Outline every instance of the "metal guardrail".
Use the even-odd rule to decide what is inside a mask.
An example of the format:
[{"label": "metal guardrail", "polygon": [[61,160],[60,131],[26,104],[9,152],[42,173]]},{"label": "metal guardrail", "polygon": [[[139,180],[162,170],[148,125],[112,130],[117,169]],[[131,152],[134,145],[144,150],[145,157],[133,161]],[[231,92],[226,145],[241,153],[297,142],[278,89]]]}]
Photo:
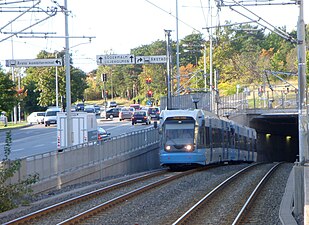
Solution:
[{"label": "metal guardrail", "polygon": [[267,91],[262,93],[257,91],[252,91],[246,94],[246,92],[225,97],[220,97],[220,99],[217,103],[217,113],[221,116],[225,116],[231,114],[247,109],[266,109],[273,110],[277,109],[283,111],[286,109],[298,109],[298,93],[293,92],[281,91]]}]

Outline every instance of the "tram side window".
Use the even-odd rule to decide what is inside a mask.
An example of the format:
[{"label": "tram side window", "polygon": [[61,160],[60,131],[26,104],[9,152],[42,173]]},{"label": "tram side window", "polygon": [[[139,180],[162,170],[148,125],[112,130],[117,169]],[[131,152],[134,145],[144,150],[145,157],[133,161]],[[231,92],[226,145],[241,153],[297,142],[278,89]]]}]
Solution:
[{"label": "tram side window", "polygon": [[223,144],[222,142],[223,147],[227,147],[225,148],[229,147],[229,141],[228,134],[229,136],[228,131],[224,130],[223,133],[223,142],[222,140]]},{"label": "tram side window", "polygon": [[205,127],[200,127],[199,129],[198,142],[197,140],[198,146],[198,148],[202,148],[205,147],[206,143],[206,131]]},{"label": "tram side window", "polygon": [[235,133],[235,148],[238,149],[239,149],[239,134],[237,133]]},{"label": "tram side window", "polygon": [[208,127],[205,128],[206,136],[206,148],[210,148],[210,128]]},{"label": "tram side window", "polygon": [[215,148],[220,146],[220,141],[221,137],[220,136],[220,132],[218,131],[221,131],[217,128],[213,128],[213,147]]}]

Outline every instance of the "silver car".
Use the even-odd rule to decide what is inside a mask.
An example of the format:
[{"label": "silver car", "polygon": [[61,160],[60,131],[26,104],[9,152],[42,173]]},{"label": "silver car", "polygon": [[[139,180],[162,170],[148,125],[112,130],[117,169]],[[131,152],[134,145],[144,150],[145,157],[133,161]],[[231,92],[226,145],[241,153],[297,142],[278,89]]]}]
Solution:
[{"label": "silver car", "polygon": [[121,109],[119,113],[119,120],[121,121],[126,119],[130,119],[130,121],[135,110],[133,107],[125,107],[121,108]]}]

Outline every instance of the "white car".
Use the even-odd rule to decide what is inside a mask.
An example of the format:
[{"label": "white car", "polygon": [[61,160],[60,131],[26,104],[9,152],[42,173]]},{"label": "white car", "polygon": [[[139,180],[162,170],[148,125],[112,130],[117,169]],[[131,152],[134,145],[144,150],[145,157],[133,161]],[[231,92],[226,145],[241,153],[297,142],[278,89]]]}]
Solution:
[{"label": "white car", "polygon": [[62,111],[61,110],[61,109],[56,107],[52,107],[52,108],[47,109],[45,113],[44,121],[45,127],[50,126],[52,124],[57,124],[57,113]]},{"label": "white car", "polygon": [[27,122],[30,124],[35,124],[33,123],[40,124],[44,124],[44,120],[45,112],[32,112],[27,118]]}]

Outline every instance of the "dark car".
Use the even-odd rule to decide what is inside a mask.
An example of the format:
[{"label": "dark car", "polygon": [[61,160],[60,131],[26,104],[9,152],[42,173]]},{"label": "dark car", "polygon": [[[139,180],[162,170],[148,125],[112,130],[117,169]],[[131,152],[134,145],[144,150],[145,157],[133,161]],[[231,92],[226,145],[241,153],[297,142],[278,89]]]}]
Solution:
[{"label": "dark car", "polygon": [[77,103],[75,107],[75,111],[84,111],[84,107],[85,107],[84,103]]},{"label": "dark car", "polygon": [[122,108],[117,107],[115,108],[111,108],[106,110],[105,116],[104,116],[106,119],[109,118],[111,119],[115,117],[119,117],[119,113],[121,109]]},{"label": "dark car", "polygon": [[109,101],[107,104],[107,106],[108,108],[117,107],[117,103],[114,101]]},{"label": "dark car", "polygon": [[98,115],[100,115],[101,111],[100,106],[96,105],[94,105],[95,110],[95,114]]},{"label": "dark car", "polygon": [[84,112],[91,113],[92,113],[96,114],[96,110],[94,106],[90,105],[88,105],[84,107]]},{"label": "dark car", "polygon": [[109,137],[111,133],[107,132],[103,127],[97,127],[98,135],[98,140],[105,140]]},{"label": "dark car", "polygon": [[157,107],[151,107],[149,108],[148,109],[148,113],[150,116],[152,120],[159,120],[160,113],[160,109]]},{"label": "dark car", "polygon": [[145,123],[146,125],[151,124],[151,119],[147,111],[139,110],[134,112],[132,118],[131,117],[132,123],[132,125],[139,123]]}]

